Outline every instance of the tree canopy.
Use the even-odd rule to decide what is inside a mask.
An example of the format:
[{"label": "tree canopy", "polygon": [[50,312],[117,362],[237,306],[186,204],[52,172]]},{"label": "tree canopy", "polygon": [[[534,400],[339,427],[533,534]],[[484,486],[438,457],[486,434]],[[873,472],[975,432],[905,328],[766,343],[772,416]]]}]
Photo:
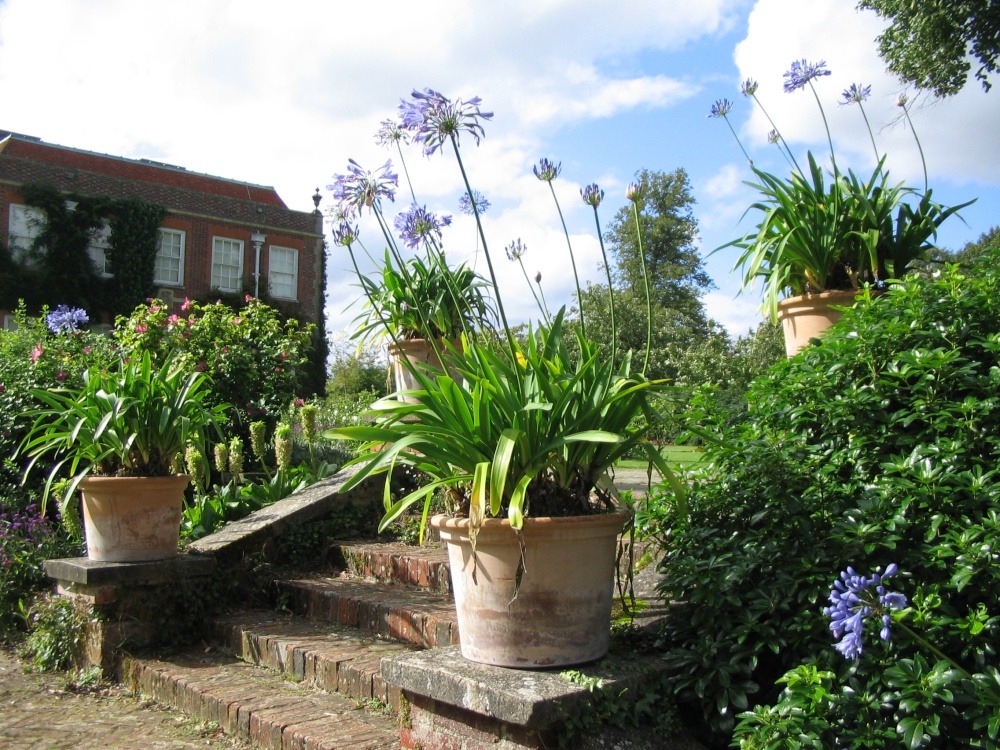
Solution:
[{"label": "tree canopy", "polygon": [[1000,4],[992,0],[861,0],[857,8],[872,10],[891,24],[877,39],[879,52],[891,72],[919,88],[930,90],[939,97],[952,96],[964,87],[972,65],[970,57],[981,63],[975,75],[987,92],[990,88],[989,74],[996,73],[1000,54]]}]

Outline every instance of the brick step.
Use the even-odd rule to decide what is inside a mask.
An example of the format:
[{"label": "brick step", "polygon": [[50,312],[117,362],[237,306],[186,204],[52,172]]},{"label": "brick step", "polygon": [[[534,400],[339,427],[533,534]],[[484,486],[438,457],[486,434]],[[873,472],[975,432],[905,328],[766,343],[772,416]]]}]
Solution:
[{"label": "brick step", "polygon": [[398,583],[421,588],[450,596],[452,592],[447,551],[444,545],[439,542],[418,546],[396,543],[382,543],[358,541],[336,542],[334,549],[334,561],[336,566],[347,571],[354,577],[389,583]]},{"label": "brick step", "polygon": [[224,655],[210,652],[175,656],[166,661],[128,657],[123,666],[123,680],[133,691],[144,694],[202,721],[216,722],[225,733],[264,750],[400,750],[399,727],[394,719],[361,709],[354,700],[290,681],[287,677]]},{"label": "brick step", "polygon": [[318,575],[306,578],[278,581],[279,590],[287,597],[286,605],[294,614],[344,625],[386,638],[390,638],[423,648],[456,645],[460,642],[454,602],[449,596],[399,585],[392,585],[366,580]]},{"label": "brick step", "polygon": [[218,618],[213,623],[215,641],[228,653],[248,662],[286,675],[305,684],[331,692],[336,692],[356,700],[374,699],[389,706],[395,711],[399,709],[399,690],[385,685],[380,674],[380,662],[383,656],[404,653],[415,650],[414,646],[387,640],[325,621],[266,611],[245,611]]}]

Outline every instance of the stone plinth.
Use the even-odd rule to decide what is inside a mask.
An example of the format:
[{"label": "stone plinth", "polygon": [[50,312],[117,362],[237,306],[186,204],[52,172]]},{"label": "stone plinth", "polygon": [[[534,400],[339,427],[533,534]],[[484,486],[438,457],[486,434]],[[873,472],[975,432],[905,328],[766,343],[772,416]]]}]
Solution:
[{"label": "stone plinth", "polygon": [[[381,662],[383,681],[400,688],[410,710],[401,732],[402,747],[407,750],[539,750],[556,746],[556,737],[566,719],[586,710],[594,694],[589,686],[569,680],[561,670],[517,670],[474,663],[463,658],[457,646],[386,657]],[[606,658],[596,664],[573,668],[591,680],[600,680],[603,689],[619,694],[626,690],[634,693],[643,680],[648,679],[660,665]]]},{"label": "stone plinth", "polygon": [[167,560],[130,563],[96,561],[85,558],[54,559],[43,562],[44,572],[56,582],[56,592],[60,595],[70,597],[89,609],[89,617],[85,632],[80,634],[75,661],[80,668],[99,666],[107,677],[116,674],[124,650],[164,641],[164,635],[177,619],[179,598],[204,586],[204,581],[217,569],[214,558],[198,555],[180,554]]}]

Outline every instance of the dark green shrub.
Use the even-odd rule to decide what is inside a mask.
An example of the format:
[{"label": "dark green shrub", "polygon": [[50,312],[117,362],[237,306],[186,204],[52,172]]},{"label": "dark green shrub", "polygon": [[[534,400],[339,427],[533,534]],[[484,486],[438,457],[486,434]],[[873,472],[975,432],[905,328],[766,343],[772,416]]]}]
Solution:
[{"label": "dark green shrub", "polygon": [[[866,573],[895,562],[901,570],[894,587],[912,599],[908,617],[932,643],[982,679],[996,682],[1000,551],[1000,272],[995,259],[968,276],[951,267],[932,278],[912,278],[875,298],[862,299],[820,343],[774,368],[749,388],[747,415],[721,428],[721,444],[706,448],[704,468],[692,477],[689,517],[677,517],[669,502],[654,503],[647,521],[665,543],[663,593],[683,603],[661,634],[666,660],[675,668],[672,685],[681,700],[694,706],[719,743],[727,740],[739,713],[754,704],[774,702],[784,684],[776,681],[799,664],[831,673],[825,688],[842,698],[826,715],[830,733],[814,735],[809,706],[785,711],[800,723],[778,721],[802,746],[893,747],[916,736],[914,747],[972,746],[986,736],[983,710],[967,705],[971,694],[955,680],[936,679],[939,661],[902,634],[886,645],[874,637],[861,662],[846,662],[835,650],[823,608],[835,579],[848,565]],[[792,675],[806,695],[816,698],[820,678]],[[787,747],[782,737],[746,747]],[[989,731],[996,733],[1000,719],[994,715]]]}]

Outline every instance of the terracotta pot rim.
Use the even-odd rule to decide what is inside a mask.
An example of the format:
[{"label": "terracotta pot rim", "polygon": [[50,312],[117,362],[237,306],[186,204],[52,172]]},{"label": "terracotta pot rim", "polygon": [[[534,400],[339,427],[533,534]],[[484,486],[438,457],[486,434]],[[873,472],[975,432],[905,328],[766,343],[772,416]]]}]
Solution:
[{"label": "terracotta pot rim", "polygon": [[[397,352],[409,348],[428,346],[431,339],[423,338],[414,338],[410,339],[394,339],[389,342],[387,346],[390,353]],[[461,338],[455,338],[450,339],[443,337],[437,337],[433,341],[441,342],[448,341],[457,348],[461,343]]]},{"label": "terracotta pot rim", "polygon": [[153,482],[169,482],[176,483],[182,480],[186,483],[192,479],[192,476],[187,474],[175,474],[164,476],[106,476],[102,475],[85,477],[79,484],[80,488],[89,485],[97,485],[111,483],[121,480],[129,480],[146,483]]},{"label": "terracotta pot rim", "polygon": [[778,301],[778,306],[793,304],[800,301],[807,300],[823,300],[840,297],[855,297],[863,291],[862,289],[855,289],[840,289],[828,290],[816,293],[808,293],[788,296]]},{"label": "terracotta pot rim", "polygon": [[[547,517],[526,517],[523,522],[524,528],[535,528],[551,527],[561,525],[572,525],[583,526],[616,523],[631,516],[633,512],[628,509],[622,508],[608,512],[585,515]],[[470,527],[471,522],[468,517],[456,517],[445,514],[437,514],[428,519],[432,528],[447,530],[464,531]],[[481,528],[493,529],[510,528],[510,521],[505,518],[485,518]]]}]

